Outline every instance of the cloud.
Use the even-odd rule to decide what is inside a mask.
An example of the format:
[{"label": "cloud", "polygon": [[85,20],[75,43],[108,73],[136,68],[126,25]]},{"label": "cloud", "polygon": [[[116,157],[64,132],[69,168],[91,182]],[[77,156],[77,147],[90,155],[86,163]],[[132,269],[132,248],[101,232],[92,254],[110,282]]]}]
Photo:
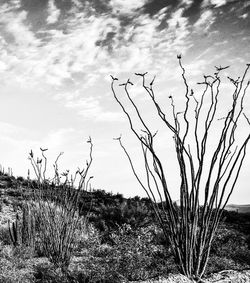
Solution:
[{"label": "cloud", "polygon": [[193,4],[195,0],[182,0],[181,3],[182,4],[184,4],[188,6],[188,7],[192,5]]},{"label": "cloud", "polygon": [[114,11],[117,12],[117,11],[124,14],[129,14],[135,12],[135,10],[136,10],[143,7],[147,1],[148,0],[136,0],[138,1],[130,0],[111,0],[109,4],[110,4]]},{"label": "cloud", "polygon": [[194,27],[196,31],[200,32],[204,32],[208,31],[212,24],[214,23],[215,19],[214,15],[212,10],[204,10],[199,19],[195,22]]},{"label": "cloud", "polygon": [[[188,20],[183,15],[183,9],[179,9],[167,17],[167,8],[165,8],[152,18],[146,14],[142,14],[133,19],[133,23],[127,27],[123,27],[123,36],[121,40],[119,33],[114,39],[111,66],[103,66],[108,68],[115,74],[123,72],[131,72],[131,70],[140,71],[150,70],[154,72],[156,69],[161,70],[169,58],[171,58],[173,53],[175,58],[177,52],[181,52],[184,54],[189,47],[189,44],[186,40],[189,34],[188,25]],[[166,29],[160,29],[160,25],[165,25]]]},{"label": "cloud", "polygon": [[[205,8],[209,6],[212,6],[216,8],[222,7],[228,4],[233,4],[231,3],[235,4],[235,2],[238,2],[234,0],[204,0],[202,4],[202,7]],[[242,2],[246,2],[244,0]],[[242,1],[238,1],[239,2],[240,2]]]},{"label": "cloud", "polygon": [[[167,73],[166,66],[171,66],[176,57],[176,53],[186,54],[194,44],[193,35],[206,32],[210,29],[215,20],[216,14],[214,10],[204,9],[195,24],[191,27],[188,17],[184,16],[186,7],[192,5],[193,1],[182,1],[173,8],[165,5],[162,9],[157,9],[153,16],[143,12],[143,8],[149,2],[145,0],[133,1],[113,0],[109,2],[110,13],[96,13],[93,7],[89,4],[83,5],[81,1],[74,0],[72,11],[62,11],[62,7],[54,1],[50,0],[48,4],[48,12],[47,22],[54,25],[48,25],[35,31],[33,27],[34,23],[27,16],[27,11],[12,9],[0,5],[1,20],[3,24],[2,45],[0,52],[0,72],[5,72],[5,79],[8,83],[10,78],[19,82],[41,85],[45,84],[55,89],[63,89],[70,84],[74,87],[81,85],[87,89],[93,88],[96,83],[102,82],[102,78],[110,73],[120,77],[127,73],[149,71],[154,74]],[[222,5],[218,0],[216,5]],[[120,13],[115,12],[119,9]]]},{"label": "cloud", "polygon": [[214,7],[220,7],[226,4],[227,4],[227,0],[211,0],[211,4],[214,5],[216,6]]},{"label": "cloud", "polygon": [[79,1],[81,0],[71,0],[74,5],[78,8],[82,8],[83,6],[83,4]]},{"label": "cloud", "polygon": [[[51,0],[48,4],[48,13],[47,22],[53,24],[53,28],[38,29],[35,33],[31,28],[33,23],[28,21],[26,11],[18,10],[5,11],[4,7],[0,5],[0,9],[3,15],[4,30],[15,39],[15,43],[9,41],[0,54],[2,61],[0,65],[0,70],[4,71],[9,70],[15,80],[24,81],[32,83],[39,82],[44,82],[55,87],[61,87],[68,81],[76,82],[80,76],[78,74],[82,73],[87,85],[92,85],[105,73],[111,73],[130,72],[134,69],[139,70],[152,69],[154,65],[160,68],[163,64],[162,57],[169,52],[176,52],[181,48],[184,53],[188,46],[185,40],[189,33],[186,18],[182,16],[183,9],[178,10],[171,14],[170,18],[166,19],[167,11],[166,7],[162,9],[153,17],[141,13],[138,9],[144,5],[146,1],[130,1],[114,0],[109,3],[114,11],[119,8],[121,12],[129,15],[122,17],[116,13],[112,14],[94,14],[87,4],[83,9],[79,1],[74,0],[75,8],[74,13],[65,14],[64,22],[59,24],[58,20],[61,14],[60,10],[56,7],[55,2]],[[158,29],[164,20],[169,27],[165,29]]]},{"label": "cloud", "polygon": [[49,14],[47,18],[47,23],[50,24],[55,24],[57,22],[60,15],[60,10],[58,9],[57,8],[55,4],[55,0],[49,0],[48,5],[48,14]]},{"label": "cloud", "polygon": [[27,12],[23,11],[22,11],[18,13],[11,12],[3,13],[1,13],[0,23],[4,25],[4,31],[6,35],[6,37],[13,40],[14,45],[17,45],[18,47],[22,47],[21,51],[25,52],[24,48],[27,48],[38,45],[39,41],[30,30],[28,26],[24,23],[27,17]]},{"label": "cloud", "polygon": [[123,116],[120,112],[117,112],[106,110],[101,106],[99,97],[82,97],[77,99],[66,102],[65,106],[69,108],[75,109],[80,116],[85,117],[83,118],[90,121],[109,122],[114,122],[121,121]]},{"label": "cloud", "polygon": [[245,19],[249,16],[248,13],[245,13],[241,15],[240,14],[239,18]]},{"label": "cloud", "polygon": [[208,63],[207,60],[203,59],[196,59],[195,61],[188,64],[185,64],[185,69],[186,69],[189,76],[200,76],[202,72],[204,72]]}]

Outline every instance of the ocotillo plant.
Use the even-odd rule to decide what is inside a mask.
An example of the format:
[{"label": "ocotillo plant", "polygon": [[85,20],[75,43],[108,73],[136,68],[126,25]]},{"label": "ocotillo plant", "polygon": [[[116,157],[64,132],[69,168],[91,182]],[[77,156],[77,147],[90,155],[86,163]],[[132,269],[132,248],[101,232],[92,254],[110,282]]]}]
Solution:
[{"label": "ocotillo plant", "polygon": [[[221,73],[225,68],[217,66],[214,75],[204,76],[204,81],[198,84],[205,87],[199,98],[189,86],[180,55],[177,55],[178,60],[182,75],[185,91],[183,96],[184,106],[182,111],[177,111],[177,106],[174,101],[174,95],[169,96],[172,115],[169,119],[167,114],[157,100],[154,89],[154,78],[149,85],[146,81],[146,74],[135,74],[142,78],[142,86],[153,106],[156,111],[155,114],[163,124],[166,130],[171,132],[174,140],[173,145],[175,149],[180,180],[179,192],[180,204],[179,208],[173,204],[170,187],[161,153],[157,149],[156,142],[158,135],[157,131],[153,131],[145,117],[143,112],[136,100],[130,93],[134,84],[129,80],[121,85],[125,91],[126,102],[118,95],[115,89],[115,83],[118,79],[112,76],[111,88],[115,99],[128,119],[131,130],[138,140],[141,146],[145,172],[145,182],[140,176],[130,155],[120,138],[117,138],[128,159],[134,175],[153,203],[154,210],[165,235],[170,241],[174,255],[182,273],[193,279],[198,279],[203,276],[209,257],[212,241],[222,215],[222,211],[225,207],[232,193],[238,178],[246,152],[246,148],[250,138],[249,132],[245,131],[245,137],[238,138],[240,125],[250,126],[250,121],[243,111],[243,103],[249,84],[246,78],[250,65],[248,63],[242,77],[236,79],[228,78],[232,85],[232,94],[229,109],[221,119],[219,105],[221,90]],[[135,117],[126,105],[127,101],[132,107]],[[141,129],[137,130],[140,123]]]},{"label": "ocotillo plant", "polygon": [[[82,194],[88,189],[90,181],[92,177],[88,177],[88,173],[92,162],[92,151],[93,145],[91,139],[87,140],[90,145],[90,156],[89,161],[86,162],[86,168],[81,170],[77,170],[74,176],[69,177],[69,171],[62,173],[59,172],[58,165],[58,160],[62,153],[59,154],[54,164],[54,177],[50,179],[46,179],[47,160],[44,149],[41,149],[42,154],[42,158],[35,159],[33,152],[31,150],[29,158],[37,178],[34,188],[33,208],[38,226],[38,232],[43,252],[55,266],[66,272],[77,240],[75,236],[80,218],[81,212],[80,202]],[[76,187],[75,182],[78,175],[79,179]],[[64,181],[60,180],[64,177]]]}]

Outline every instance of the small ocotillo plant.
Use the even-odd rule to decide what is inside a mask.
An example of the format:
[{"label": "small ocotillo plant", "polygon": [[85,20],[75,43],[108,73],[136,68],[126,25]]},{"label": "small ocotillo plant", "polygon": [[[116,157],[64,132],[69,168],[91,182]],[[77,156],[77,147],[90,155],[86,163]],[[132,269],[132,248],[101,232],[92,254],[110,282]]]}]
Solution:
[{"label": "small ocotillo plant", "polygon": [[[246,78],[250,65],[248,63],[242,77],[235,79],[228,77],[233,89],[229,109],[221,119],[218,107],[221,93],[221,73],[225,68],[217,66],[214,75],[204,76],[204,81],[198,84],[205,87],[199,98],[189,86],[181,60],[181,55],[177,56],[182,75],[185,91],[183,96],[184,104],[184,109],[177,111],[177,106],[174,101],[174,96],[169,96],[172,115],[172,121],[156,99],[154,88],[154,78],[150,84],[146,84],[146,74],[135,74],[142,78],[142,87],[154,106],[156,115],[165,126],[165,129],[173,134],[174,145],[179,172],[180,182],[179,190],[180,206],[174,205],[162,157],[155,144],[158,137],[157,131],[153,131],[144,117],[144,113],[135,99],[130,94],[133,84],[130,80],[120,85],[125,89],[125,97],[132,107],[136,116],[133,116],[126,106],[126,102],[118,95],[115,89],[115,83],[118,79],[112,76],[111,88],[115,99],[128,119],[131,130],[138,140],[141,146],[145,172],[145,182],[139,175],[129,153],[119,137],[118,140],[129,161],[133,174],[152,201],[155,213],[165,235],[170,241],[174,255],[182,273],[193,279],[198,279],[202,277],[206,268],[213,239],[224,209],[232,193],[239,176],[241,167],[246,154],[246,148],[250,138],[250,134],[246,132],[244,138],[237,139],[240,125],[250,126],[250,121],[243,111],[243,103],[249,84]],[[141,131],[137,129],[138,121],[141,126]]]},{"label": "small ocotillo plant", "polygon": [[[32,203],[37,225],[38,233],[41,245],[41,250],[55,266],[66,272],[74,249],[76,244],[76,231],[80,218],[81,211],[80,202],[82,194],[88,189],[90,180],[93,177],[88,177],[88,173],[92,162],[92,151],[93,145],[90,138],[87,143],[90,143],[90,156],[89,161],[86,162],[86,168],[81,170],[79,169],[73,176],[69,177],[69,170],[63,173],[59,173],[58,164],[58,160],[62,153],[59,154],[54,164],[54,175],[52,179],[46,179],[47,159],[45,152],[47,150],[41,149],[42,154],[42,158],[35,159],[33,152],[31,150],[29,157],[37,178],[36,182],[29,182],[34,185],[34,193]],[[79,176],[79,179],[76,187],[75,182]],[[63,177],[65,181],[61,181]]]}]

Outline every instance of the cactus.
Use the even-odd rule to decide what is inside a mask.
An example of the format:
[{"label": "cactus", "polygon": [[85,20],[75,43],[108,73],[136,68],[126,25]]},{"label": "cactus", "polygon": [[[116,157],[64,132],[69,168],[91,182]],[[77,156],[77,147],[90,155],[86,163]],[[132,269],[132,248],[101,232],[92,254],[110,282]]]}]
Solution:
[{"label": "cactus", "polygon": [[22,221],[22,243],[26,245],[34,248],[35,242],[35,220],[34,213],[33,215],[29,204],[27,203],[25,203],[22,207],[22,216],[23,214]]},{"label": "cactus", "polygon": [[12,242],[15,247],[19,245],[20,244],[19,241],[19,231],[18,227],[19,217],[17,212],[16,217],[16,219],[13,223],[12,221],[12,225],[10,225],[10,221],[8,222],[9,228],[9,230],[10,238]]},{"label": "cactus", "polygon": [[16,214],[16,218],[14,222],[13,221],[11,226],[9,220],[9,232],[11,241],[15,247],[21,244],[24,245],[34,248],[35,244],[35,218],[31,211],[30,207],[27,203],[22,206],[22,217],[20,220],[18,213]]}]

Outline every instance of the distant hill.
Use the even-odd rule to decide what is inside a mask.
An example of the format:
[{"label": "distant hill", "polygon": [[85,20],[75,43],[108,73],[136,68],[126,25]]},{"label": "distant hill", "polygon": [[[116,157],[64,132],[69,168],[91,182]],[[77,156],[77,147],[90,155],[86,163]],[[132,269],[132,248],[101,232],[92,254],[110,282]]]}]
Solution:
[{"label": "distant hill", "polygon": [[239,213],[250,213],[250,204],[244,205],[229,204],[224,208],[228,211],[235,211]]},{"label": "distant hill", "polygon": [[[245,213],[250,214],[250,204],[243,205],[233,204],[228,204],[227,206],[226,204],[225,210],[230,211],[234,211],[240,213]],[[176,201],[175,201],[178,206],[180,205],[180,201],[178,200]]]}]

